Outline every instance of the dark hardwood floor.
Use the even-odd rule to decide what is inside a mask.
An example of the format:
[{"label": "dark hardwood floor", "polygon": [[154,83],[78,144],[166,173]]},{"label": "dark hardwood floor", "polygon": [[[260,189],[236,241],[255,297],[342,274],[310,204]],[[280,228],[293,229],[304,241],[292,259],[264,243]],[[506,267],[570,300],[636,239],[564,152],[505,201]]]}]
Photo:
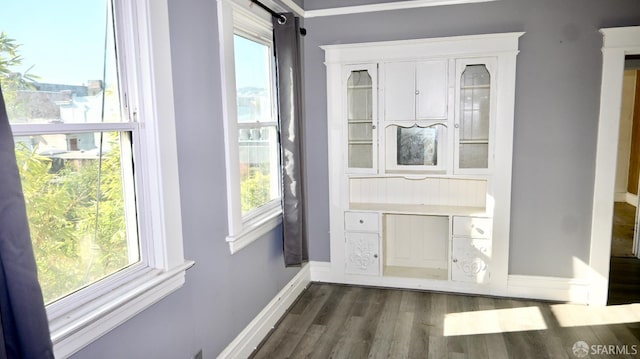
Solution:
[{"label": "dark hardwood floor", "polygon": [[[573,353],[574,343],[584,340],[592,349],[596,346],[614,346],[632,355],[634,348],[640,353],[640,305],[622,305],[603,308],[525,300],[520,300],[416,291],[360,287],[330,284],[312,283],[254,353],[251,358],[492,358],[577,358]],[[590,356],[604,358],[639,357],[631,355],[605,355]]]},{"label": "dark hardwood floor", "polygon": [[633,303],[640,303],[640,260],[633,255],[632,251],[635,220],[635,207],[623,202],[616,202],[614,205],[614,212],[612,238],[610,270],[609,277],[609,283],[608,304],[611,305]]}]

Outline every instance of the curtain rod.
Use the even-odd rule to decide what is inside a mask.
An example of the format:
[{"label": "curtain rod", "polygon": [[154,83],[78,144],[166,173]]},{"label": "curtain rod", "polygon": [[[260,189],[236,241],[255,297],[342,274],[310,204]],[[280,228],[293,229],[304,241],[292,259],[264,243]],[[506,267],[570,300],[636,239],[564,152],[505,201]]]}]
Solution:
[{"label": "curtain rod", "polygon": [[[252,3],[257,5],[264,10],[271,14],[271,16],[277,19],[280,24],[284,24],[287,20],[286,16],[285,15],[281,13],[277,13],[277,12],[271,9],[264,4],[258,0],[251,0]],[[301,36],[305,36],[307,32],[305,28],[301,28],[299,29]]]},{"label": "curtain rod", "polygon": [[257,5],[272,15],[272,17],[277,18],[280,23],[284,23],[286,21],[286,17],[282,14],[280,14],[271,9],[259,1],[257,0],[251,0],[251,2]]}]

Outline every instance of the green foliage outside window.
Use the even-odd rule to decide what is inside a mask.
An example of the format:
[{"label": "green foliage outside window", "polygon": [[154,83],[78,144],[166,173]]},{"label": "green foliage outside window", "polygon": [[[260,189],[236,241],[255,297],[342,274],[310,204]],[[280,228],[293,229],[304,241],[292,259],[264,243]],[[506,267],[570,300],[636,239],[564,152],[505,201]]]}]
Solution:
[{"label": "green foliage outside window", "polygon": [[245,213],[260,206],[265,204],[271,200],[270,181],[270,177],[269,173],[258,168],[251,168],[247,177],[242,180],[241,185],[241,201],[242,213]]},{"label": "green foliage outside window", "polygon": [[39,280],[47,303],[68,294],[126,266],[129,262],[127,247],[123,192],[122,188],[119,146],[114,146],[112,151],[103,156],[102,167],[98,177],[100,160],[88,160],[77,166],[67,165],[56,173],[51,173],[51,159],[42,156],[19,142],[16,149],[16,154],[21,177],[38,271]]},{"label": "green foliage outside window", "polygon": [[[137,251],[131,255],[128,248],[119,141],[116,133],[104,134],[105,140],[110,143],[110,150],[99,158],[75,160],[62,160],[54,166],[51,158],[37,154],[37,148],[16,140],[16,155],[21,178],[40,283],[46,304],[51,302],[98,280],[125,267],[139,258]],[[29,74],[29,70],[21,73],[12,70],[24,61],[19,54],[20,45],[4,32],[0,32],[0,80],[9,118],[20,122],[29,117],[34,109],[33,105],[19,100],[17,95],[20,90],[35,90],[34,82],[39,77]]]}]

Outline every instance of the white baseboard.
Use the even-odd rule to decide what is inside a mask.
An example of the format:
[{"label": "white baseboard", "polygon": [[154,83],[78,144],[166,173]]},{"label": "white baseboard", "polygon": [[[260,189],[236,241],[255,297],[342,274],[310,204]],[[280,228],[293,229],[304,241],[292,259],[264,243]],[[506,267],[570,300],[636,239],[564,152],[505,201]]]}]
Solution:
[{"label": "white baseboard", "polygon": [[588,281],[579,279],[569,278],[517,275],[509,275],[508,280],[507,295],[512,297],[559,301],[580,304],[588,304],[589,285]]},{"label": "white baseboard", "polygon": [[638,203],[638,195],[637,195],[630,193],[627,192],[625,195],[625,201],[629,204],[635,207]]},{"label": "white baseboard", "polygon": [[617,202],[625,202],[635,207],[638,203],[638,195],[633,194],[628,192],[615,192],[614,197],[614,201]]},{"label": "white baseboard", "polygon": [[316,282],[334,282],[331,278],[331,262],[310,261],[310,275],[311,281]]},{"label": "white baseboard", "polygon": [[310,269],[311,265],[307,262],[294,277],[265,307],[225,349],[219,354],[217,358],[247,358],[263,340],[304,290],[310,282]]}]

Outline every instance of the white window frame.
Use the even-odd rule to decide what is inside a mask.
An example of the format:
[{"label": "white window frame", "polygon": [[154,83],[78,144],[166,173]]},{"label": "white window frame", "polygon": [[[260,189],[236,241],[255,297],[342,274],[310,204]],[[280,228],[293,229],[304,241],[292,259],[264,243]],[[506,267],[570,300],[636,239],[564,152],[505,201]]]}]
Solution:
[{"label": "white window frame", "polygon": [[11,125],[15,136],[37,133],[56,133],[108,131],[131,131],[133,145],[137,150],[134,156],[136,176],[135,180],[140,249],[140,261],[104,279],[48,305],[47,312],[55,356],[62,359],[70,356],[124,322],[181,287],[185,281],[185,271],[195,263],[184,259],[178,169],[167,1],[140,0],[136,1],[114,0],[121,92],[126,94],[130,122],[115,124],[42,124]]},{"label": "white window frame", "polygon": [[243,216],[241,208],[239,154],[235,69],[234,38],[235,34],[266,44],[272,44],[272,34],[271,15],[258,7],[247,7],[245,2],[241,5],[231,0],[218,0],[218,18],[222,80],[223,108],[226,154],[227,205],[228,209],[228,234],[226,238],[232,255],[272,230],[282,223],[282,213],[281,196],[254,210]]}]

